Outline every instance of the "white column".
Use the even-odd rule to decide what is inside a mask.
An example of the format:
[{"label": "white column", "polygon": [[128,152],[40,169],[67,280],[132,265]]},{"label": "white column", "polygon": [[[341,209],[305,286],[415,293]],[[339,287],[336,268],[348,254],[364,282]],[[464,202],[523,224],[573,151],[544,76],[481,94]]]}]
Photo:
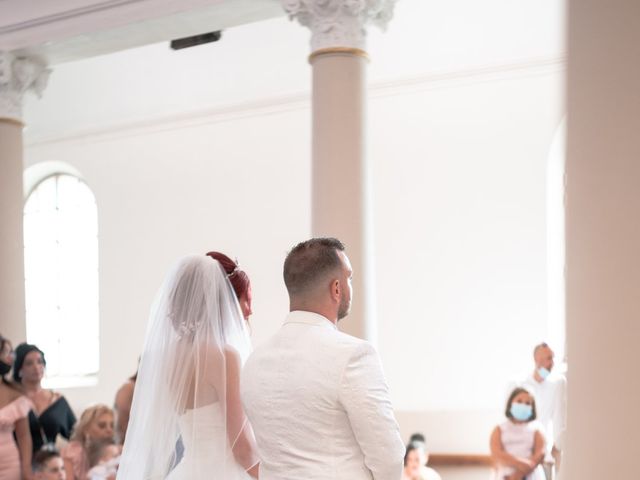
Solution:
[{"label": "white column", "polygon": [[384,27],[392,15],[394,0],[367,0],[357,1],[331,0],[284,0],[283,5],[289,15],[311,30],[311,53],[309,59],[313,69],[312,100],[312,229],[313,236],[334,236],[345,242],[354,272],[354,299],[350,316],[340,322],[340,330],[375,342],[375,307],[372,224],[369,166],[366,156],[366,69],[368,58],[365,48],[366,26],[371,23]]},{"label": "white column", "polygon": [[17,58],[10,53],[0,52],[0,238],[0,332],[15,343],[26,340],[24,283],[23,198],[23,187],[22,100],[25,92],[32,91],[40,95],[45,87],[49,72],[44,62],[33,58]]},{"label": "white column", "polygon": [[638,462],[640,458],[640,410],[637,405],[640,394],[640,195],[640,27],[640,3],[636,0],[569,0],[568,126],[566,179],[567,261],[567,350],[569,366],[568,379],[568,427],[561,478],[587,480],[640,478]]}]

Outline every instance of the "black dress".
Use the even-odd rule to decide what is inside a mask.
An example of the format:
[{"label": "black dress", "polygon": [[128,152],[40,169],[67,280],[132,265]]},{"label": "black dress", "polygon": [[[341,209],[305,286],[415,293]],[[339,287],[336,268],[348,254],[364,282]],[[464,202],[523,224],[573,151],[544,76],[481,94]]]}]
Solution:
[{"label": "black dress", "polygon": [[60,396],[52,403],[38,416],[31,410],[28,417],[30,430],[33,443],[33,453],[39,451],[45,443],[54,444],[58,434],[62,435],[64,438],[69,439],[73,428],[76,422],[76,418],[68,403],[64,397]]}]

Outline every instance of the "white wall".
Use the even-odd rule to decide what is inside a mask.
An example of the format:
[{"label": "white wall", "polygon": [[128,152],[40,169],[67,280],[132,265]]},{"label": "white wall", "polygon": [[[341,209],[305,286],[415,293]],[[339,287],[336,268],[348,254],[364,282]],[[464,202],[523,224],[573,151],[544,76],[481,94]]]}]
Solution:
[{"label": "white wall", "polygon": [[[557,2],[448,2],[445,6],[419,0],[402,0],[387,34],[371,33],[369,156],[373,167],[379,347],[404,435],[422,429],[434,451],[485,453],[490,427],[499,421],[506,378],[529,365],[531,346],[546,335],[546,165],[551,141],[563,113],[562,12]],[[225,31],[220,43],[172,53],[163,44],[57,66],[43,101],[27,103],[27,163],[64,160],[80,170],[96,194],[100,218],[102,368],[99,386],[67,392],[78,409],[93,401],[111,402],[116,386],[133,371],[141,345],[149,303],[169,264],[182,254],[216,248],[237,256],[254,281],[254,341],[260,343],[278,328],[287,307],[280,266],[288,247],[309,235],[310,156],[309,67],[306,63],[308,34],[297,25],[278,19]]]},{"label": "white wall", "polygon": [[[546,336],[546,158],[559,117],[561,101],[558,74],[485,81],[479,76],[468,78],[467,84],[375,99],[371,104],[371,157],[374,163],[379,325],[380,347],[397,408],[409,411],[501,410],[506,379],[517,369],[529,367],[530,347]],[[485,449],[485,438],[466,444],[469,449]],[[440,448],[455,449],[457,440],[452,439]]]}]

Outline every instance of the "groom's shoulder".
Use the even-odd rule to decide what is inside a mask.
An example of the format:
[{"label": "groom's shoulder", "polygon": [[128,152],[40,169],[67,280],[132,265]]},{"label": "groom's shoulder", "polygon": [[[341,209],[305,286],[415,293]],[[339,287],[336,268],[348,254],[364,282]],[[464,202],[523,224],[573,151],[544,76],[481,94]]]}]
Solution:
[{"label": "groom's shoulder", "polygon": [[287,332],[285,328],[281,329],[265,341],[255,348],[249,359],[255,361],[264,357],[268,357],[284,350],[289,351],[293,350],[310,353],[315,352],[321,352],[325,355],[337,354],[341,353],[349,355],[356,351],[375,351],[374,347],[367,341],[337,330],[327,329],[312,329],[313,334],[303,336],[291,335],[291,332]]},{"label": "groom's shoulder", "polygon": [[332,350],[335,354],[339,355],[340,353],[348,358],[354,358],[374,354],[372,355],[377,355],[375,347],[368,341],[336,330],[329,343],[333,345],[324,345],[329,347],[328,350]]},{"label": "groom's shoulder", "polygon": [[367,341],[362,339],[340,331],[336,330],[334,333],[334,342],[347,346],[358,347],[363,347],[367,345],[372,345]]}]

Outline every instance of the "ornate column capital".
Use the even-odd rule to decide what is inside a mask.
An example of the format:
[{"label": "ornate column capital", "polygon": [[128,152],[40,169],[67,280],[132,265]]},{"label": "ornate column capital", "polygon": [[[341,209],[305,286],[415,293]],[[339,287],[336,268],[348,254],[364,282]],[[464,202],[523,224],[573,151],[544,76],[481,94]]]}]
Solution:
[{"label": "ornate column capital", "polygon": [[344,47],[365,50],[366,26],[372,24],[384,29],[391,18],[396,0],[281,0],[284,9],[292,20],[297,19],[301,25],[308,27],[312,31],[311,42],[312,52],[323,49],[338,47]]},{"label": "ornate column capital", "polygon": [[31,91],[40,97],[45,88],[51,71],[40,57],[16,57],[13,53],[0,51],[0,118],[10,119],[22,123],[22,102],[25,92]]}]

